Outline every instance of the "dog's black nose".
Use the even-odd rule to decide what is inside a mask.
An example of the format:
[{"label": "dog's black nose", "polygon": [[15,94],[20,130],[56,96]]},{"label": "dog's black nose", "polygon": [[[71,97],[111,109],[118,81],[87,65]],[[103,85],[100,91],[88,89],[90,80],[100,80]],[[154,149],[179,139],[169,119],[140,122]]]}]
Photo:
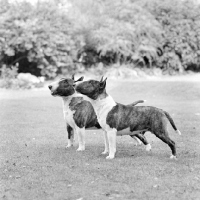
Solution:
[{"label": "dog's black nose", "polygon": [[48,86],[51,91],[52,87],[52,86],[50,85]]}]

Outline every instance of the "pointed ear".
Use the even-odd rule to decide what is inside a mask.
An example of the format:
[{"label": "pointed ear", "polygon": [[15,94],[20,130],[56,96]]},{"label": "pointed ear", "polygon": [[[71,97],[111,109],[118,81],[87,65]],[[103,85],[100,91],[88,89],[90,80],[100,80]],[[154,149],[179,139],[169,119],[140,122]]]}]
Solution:
[{"label": "pointed ear", "polygon": [[102,82],[103,81],[103,77],[102,75],[100,82]]},{"label": "pointed ear", "polygon": [[75,74],[72,75],[72,80],[74,80],[74,78]]},{"label": "pointed ear", "polygon": [[81,77],[75,81],[74,82],[82,81],[84,78],[83,76]]},{"label": "pointed ear", "polygon": [[106,82],[107,78],[105,78],[104,82],[103,79],[100,83],[100,89],[103,91],[104,90],[106,86]]}]

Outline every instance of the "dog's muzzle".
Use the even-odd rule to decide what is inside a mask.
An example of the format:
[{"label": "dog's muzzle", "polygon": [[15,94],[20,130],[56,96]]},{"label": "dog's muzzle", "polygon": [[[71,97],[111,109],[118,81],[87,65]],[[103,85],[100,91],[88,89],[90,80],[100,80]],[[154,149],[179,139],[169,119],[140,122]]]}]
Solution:
[{"label": "dog's muzzle", "polygon": [[48,87],[51,92],[51,95],[55,96],[56,94],[54,93],[56,92],[52,90],[53,86],[51,85],[48,86]]},{"label": "dog's muzzle", "polygon": [[47,87],[51,90],[52,89],[52,85],[50,85]]}]

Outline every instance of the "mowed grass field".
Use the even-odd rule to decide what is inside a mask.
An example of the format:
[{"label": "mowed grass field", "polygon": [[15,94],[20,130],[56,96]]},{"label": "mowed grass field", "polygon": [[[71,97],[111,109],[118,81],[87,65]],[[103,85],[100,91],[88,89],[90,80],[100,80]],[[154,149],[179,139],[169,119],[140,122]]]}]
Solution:
[{"label": "mowed grass field", "polygon": [[145,152],[145,145],[135,146],[135,142],[130,136],[117,137],[117,151],[116,158],[112,160],[106,160],[104,155],[100,155],[104,148],[103,136],[101,132],[92,130],[86,132],[86,150],[83,152],[76,152],[77,146],[77,137],[75,147],[66,150],[67,140],[62,110],[62,103],[60,98],[51,97],[49,90],[29,91],[12,91],[0,90],[0,199],[11,200],[9,199],[30,200],[95,200],[118,199],[123,200],[128,199],[132,200],[141,199],[183,200],[200,199],[200,82],[184,81],[113,81],[109,80],[107,84],[108,88],[108,93],[112,95],[117,102],[127,104],[139,99],[145,99],[148,101],[143,105],[151,105],[164,109],[170,113],[182,135],[178,136],[169,123],[170,137],[176,142],[177,150],[178,160],[173,160],[169,159],[171,152],[170,148],[160,140],[156,138],[153,134],[147,133],[146,136],[152,146],[152,152]]}]

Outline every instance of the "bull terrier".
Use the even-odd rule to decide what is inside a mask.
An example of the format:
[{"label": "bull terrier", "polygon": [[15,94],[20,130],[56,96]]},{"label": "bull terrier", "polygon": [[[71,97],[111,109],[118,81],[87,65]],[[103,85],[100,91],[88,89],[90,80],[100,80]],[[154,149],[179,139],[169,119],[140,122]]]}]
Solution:
[{"label": "bull terrier", "polygon": [[[62,97],[63,103],[63,110],[66,127],[68,138],[68,143],[67,148],[73,146],[74,138],[74,132],[77,132],[79,146],[77,150],[78,151],[84,151],[85,149],[85,129],[90,128],[95,128],[100,129],[101,127],[98,122],[94,109],[90,102],[83,99],[84,95],[78,94],[76,92],[74,87],[75,87],[76,82],[84,80],[83,79],[83,77],[79,78],[80,79],[75,80],[73,74],[72,78],[63,78],[60,80],[51,84],[48,86],[51,92],[52,96],[57,96]],[[144,136],[139,133],[134,135],[131,135],[132,139],[133,137],[140,145],[141,141],[149,148],[146,148],[147,151],[150,150],[150,146],[147,145],[149,144]],[[104,133],[105,149],[102,153],[102,154],[106,154],[108,151],[108,143],[106,139],[106,137]],[[141,100],[139,100],[129,105],[134,106],[139,103],[143,103],[145,101]]]},{"label": "bull terrier", "polygon": [[[134,131],[146,129],[147,130],[154,134],[164,142],[171,148],[172,154],[169,158],[176,158],[176,151],[175,142],[170,139],[167,129],[167,122],[168,120],[176,132],[181,136],[181,132],[177,129],[173,120],[169,114],[165,111],[161,109],[155,107],[149,106],[133,106],[120,104],[115,102],[111,96],[107,94],[106,89],[106,78],[104,81],[103,78],[99,81],[93,80],[85,81],[79,84],[75,87],[76,91],[86,96],[93,106],[99,123],[102,128],[106,133],[106,140],[108,140],[109,146],[109,155],[105,158],[109,159],[113,159],[115,157],[116,149],[116,136],[117,132],[124,131],[134,132]],[[142,132],[145,133],[146,131]]]}]

